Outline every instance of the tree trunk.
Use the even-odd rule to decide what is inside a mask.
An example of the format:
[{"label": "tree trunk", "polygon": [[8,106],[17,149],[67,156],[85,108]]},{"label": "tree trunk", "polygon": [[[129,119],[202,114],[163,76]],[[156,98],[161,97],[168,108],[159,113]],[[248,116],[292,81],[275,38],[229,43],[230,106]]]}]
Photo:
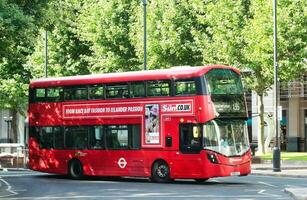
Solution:
[{"label": "tree trunk", "polygon": [[265,154],[264,139],[264,109],[263,94],[260,94],[259,97],[259,101],[260,105],[258,105],[259,111],[259,120],[258,137],[258,154]]},{"label": "tree trunk", "polygon": [[11,110],[10,111],[10,116],[12,116],[12,120],[10,130],[10,139],[11,139],[13,143],[17,143],[17,135],[18,129],[17,125],[18,127],[17,116],[17,110],[13,109]]}]

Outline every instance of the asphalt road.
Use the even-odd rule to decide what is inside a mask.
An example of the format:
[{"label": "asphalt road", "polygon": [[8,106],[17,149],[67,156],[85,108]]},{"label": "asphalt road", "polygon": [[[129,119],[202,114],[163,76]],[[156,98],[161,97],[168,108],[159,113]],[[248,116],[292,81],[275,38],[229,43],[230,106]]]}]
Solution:
[{"label": "asphalt road", "polygon": [[154,183],[150,182],[146,179],[138,178],[104,178],[102,177],[88,178],[84,180],[71,180],[64,176],[44,174],[30,171],[16,172],[0,172],[0,199],[21,200],[29,200],[44,199],[48,200],[81,199],[144,199],[148,200],[165,199],[235,199],[247,200],[256,199],[265,199],[269,200],[274,199],[291,199],[290,195],[284,192],[284,188],[306,187],[307,180],[302,178],[297,178],[265,176],[258,176],[254,175],[243,177],[228,177],[211,179],[204,183],[199,184],[191,180],[177,180],[171,183],[166,184]]}]

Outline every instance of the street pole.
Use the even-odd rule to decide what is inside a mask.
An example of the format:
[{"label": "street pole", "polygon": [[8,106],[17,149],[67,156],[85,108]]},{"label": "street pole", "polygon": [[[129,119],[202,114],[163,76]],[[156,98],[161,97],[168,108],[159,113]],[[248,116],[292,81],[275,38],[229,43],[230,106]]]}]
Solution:
[{"label": "street pole", "polygon": [[48,75],[48,67],[47,69],[48,63],[48,32],[49,31],[45,30],[45,76],[47,79]]},{"label": "street pole", "polygon": [[147,10],[146,9],[147,4],[147,0],[143,0],[144,12],[144,70],[147,70],[147,40],[146,21]]},{"label": "street pole", "polygon": [[281,171],[280,162],[280,157],[279,138],[279,128],[278,109],[279,98],[278,93],[278,72],[277,43],[277,0],[273,0],[273,11],[274,31],[274,90],[275,98],[274,107],[275,115],[274,113],[275,119],[275,145],[273,149],[273,171],[275,172],[279,172]]}]

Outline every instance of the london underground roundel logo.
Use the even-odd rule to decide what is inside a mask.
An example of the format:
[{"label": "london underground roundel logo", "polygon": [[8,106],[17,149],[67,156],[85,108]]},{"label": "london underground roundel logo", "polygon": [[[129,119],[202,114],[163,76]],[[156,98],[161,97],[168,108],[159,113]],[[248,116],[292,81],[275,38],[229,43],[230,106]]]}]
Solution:
[{"label": "london underground roundel logo", "polygon": [[117,165],[121,168],[125,168],[127,164],[126,160],[124,158],[120,158],[117,163],[119,164]]}]

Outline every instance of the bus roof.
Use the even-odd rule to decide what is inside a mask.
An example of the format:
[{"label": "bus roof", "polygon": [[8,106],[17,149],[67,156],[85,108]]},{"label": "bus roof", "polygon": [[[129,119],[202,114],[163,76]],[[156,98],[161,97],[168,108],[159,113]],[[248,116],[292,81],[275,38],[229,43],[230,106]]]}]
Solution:
[{"label": "bus roof", "polygon": [[119,72],[113,73],[96,74],[88,75],[69,76],[65,77],[45,78],[36,79],[31,81],[30,88],[43,87],[69,86],[78,85],[94,84],[103,83],[129,82],[137,81],[152,80],[175,79],[180,79],[196,77],[200,76],[206,73],[212,69],[217,69],[215,68],[224,69],[231,69],[235,71],[238,75],[240,71],[233,67],[220,65],[212,65],[210,66],[194,67],[186,66],[178,67],[174,67],[167,69],[162,69],[142,71]]}]

